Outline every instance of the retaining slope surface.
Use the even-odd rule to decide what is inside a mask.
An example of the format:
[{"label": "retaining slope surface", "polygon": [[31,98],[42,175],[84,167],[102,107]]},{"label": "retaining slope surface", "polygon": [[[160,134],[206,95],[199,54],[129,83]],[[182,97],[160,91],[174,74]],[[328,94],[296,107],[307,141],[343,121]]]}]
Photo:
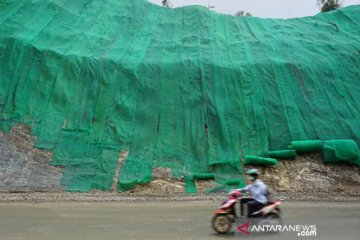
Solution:
[{"label": "retaining slope surface", "polygon": [[241,159],[246,155],[265,155],[267,151],[285,148],[293,140],[321,139],[353,139],[360,144],[360,83],[360,6],[352,6],[312,17],[283,20],[233,16],[218,14],[197,6],[172,9],[166,9],[149,3],[145,0],[120,1],[116,0],[43,1],[8,0],[0,2],[0,128],[6,132],[16,123],[21,122],[33,128],[31,133],[37,136],[35,147],[53,150],[52,164],[65,166],[62,182],[69,191],[87,191],[93,188],[111,190],[121,150],[128,150],[129,154],[119,175],[118,190],[123,191],[139,183],[151,181],[152,167],[171,168],[174,177],[179,178],[202,174],[213,174],[216,181],[220,183],[235,178],[241,180]]}]

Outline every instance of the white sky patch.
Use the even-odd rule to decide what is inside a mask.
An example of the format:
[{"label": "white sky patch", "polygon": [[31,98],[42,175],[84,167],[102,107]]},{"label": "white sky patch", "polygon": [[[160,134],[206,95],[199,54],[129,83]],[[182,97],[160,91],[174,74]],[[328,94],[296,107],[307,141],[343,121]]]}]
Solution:
[{"label": "white sky patch", "polygon": [[[265,18],[291,18],[308,16],[317,15],[320,11],[316,0],[170,0],[174,7],[188,6],[189,5],[214,6],[212,10],[217,12],[222,13],[233,15],[239,10],[243,10],[252,14],[253,16]],[[342,6],[356,5],[360,5],[360,0],[342,0]],[[161,5],[161,0],[147,0],[150,2]]]}]

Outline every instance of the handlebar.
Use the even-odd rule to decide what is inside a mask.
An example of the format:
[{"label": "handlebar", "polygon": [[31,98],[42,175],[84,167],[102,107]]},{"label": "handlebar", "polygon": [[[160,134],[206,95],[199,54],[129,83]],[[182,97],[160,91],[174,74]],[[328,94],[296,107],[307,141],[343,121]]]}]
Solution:
[{"label": "handlebar", "polygon": [[237,190],[233,190],[229,192],[229,196],[230,195],[237,197],[240,197],[241,195],[241,191]]}]

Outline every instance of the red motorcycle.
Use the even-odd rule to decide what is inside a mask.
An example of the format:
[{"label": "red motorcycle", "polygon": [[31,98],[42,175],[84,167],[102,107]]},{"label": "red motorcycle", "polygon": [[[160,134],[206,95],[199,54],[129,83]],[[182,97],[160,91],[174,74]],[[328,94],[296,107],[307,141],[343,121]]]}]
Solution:
[{"label": "red motorcycle", "polygon": [[[215,214],[212,219],[212,227],[216,232],[220,234],[224,234],[228,233],[231,229],[234,222],[235,222],[236,218],[240,217],[236,212],[236,206],[242,196],[240,191],[235,190],[231,192],[228,198],[222,203],[220,208],[214,212]],[[251,214],[257,217],[251,218],[252,222],[258,224],[262,224],[262,222],[266,222],[270,219],[274,223],[274,219],[281,226],[281,211],[279,207],[281,200],[277,200],[273,201],[268,201],[264,208]]]}]

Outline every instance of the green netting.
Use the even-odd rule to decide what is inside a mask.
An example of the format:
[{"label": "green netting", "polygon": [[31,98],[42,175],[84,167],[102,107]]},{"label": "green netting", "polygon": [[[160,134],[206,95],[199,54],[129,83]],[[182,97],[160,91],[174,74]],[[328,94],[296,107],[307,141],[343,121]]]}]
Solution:
[{"label": "green netting", "polygon": [[342,140],[333,140],[325,141],[324,148],[324,162],[327,163],[331,163],[344,162],[357,165],[360,166],[360,154],[358,146],[356,142],[352,140],[346,139]]},{"label": "green netting", "polygon": [[196,183],[195,182],[194,178],[190,177],[185,177],[185,189],[186,193],[196,193],[197,191]]},{"label": "green netting", "polygon": [[152,180],[151,175],[152,177],[152,162],[145,159],[137,159],[132,157],[128,157],[126,160],[125,164],[121,170],[118,185],[118,189],[121,191],[125,191],[132,188],[137,184],[142,183],[147,183],[151,181]]},{"label": "green netting", "polygon": [[201,180],[214,179],[214,174],[208,173],[195,173],[193,176],[194,179]]},{"label": "green netting", "polygon": [[107,190],[112,190],[113,179],[115,171],[117,164],[117,159],[119,155],[119,149],[107,148],[102,149],[100,155],[93,155],[93,159],[85,158],[86,152],[84,152],[84,156],[83,161],[77,162],[70,162],[65,164],[65,170],[62,178],[61,183],[66,186],[68,191],[88,191],[92,189]]},{"label": "green netting", "polygon": [[245,157],[244,164],[249,165],[262,165],[266,166],[271,165],[276,165],[278,164],[278,160],[273,158],[268,158],[256,156],[250,155],[246,155]]},{"label": "green netting", "polygon": [[288,159],[292,159],[296,157],[296,151],[291,149],[289,150],[285,150],[269,151],[268,153],[269,157],[273,158]]},{"label": "green netting", "polygon": [[2,130],[6,132],[10,131],[10,130],[17,121],[19,121],[19,118],[17,114],[12,114],[0,113],[0,126]]},{"label": "green netting", "polygon": [[195,174],[186,175],[185,178],[185,187],[186,193],[195,193],[197,192],[197,188],[195,180],[205,180],[214,179],[215,177],[215,175],[211,173],[193,173]]},{"label": "green netting", "polygon": [[292,141],[290,145],[288,147],[296,150],[296,152],[301,153],[314,152],[321,151],[323,148],[323,141],[317,140],[305,140],[301,141]]},{"label": "green netting", "polygon": [[145,0],[120,1],[116,0],[80,0],[74,1],[52,0],[1,0],[0,5],[0,129],[7,131],[15,124],[20,122],[32,127],[32,133],[37,136],[36,147],[53,150],[53,164],[66,166],[62,182],[72,191],[87,191],[92,188],[111,189],[120,150],[128,150],[129,154],[120,173],[118,187],[122,191],[151,180],[152,167],[171,167],[174,178],[185,178],[189,192],[197,189],[187,176],[213,173],[215,181],[221,184],[237,179],[242,180],[241,160],[245,155],[266,156],[270,149],[285,149],[289,142],[301,140],[353,139],[360,144],[359,104],[360,86],[356,81],[360,74],[359,44],[360,32],[360,6],[354,6],[311,17],[285,20],[248,17],[236,17],[214,13],[202,7],[190,7],[167,9],[149,3]]}]

